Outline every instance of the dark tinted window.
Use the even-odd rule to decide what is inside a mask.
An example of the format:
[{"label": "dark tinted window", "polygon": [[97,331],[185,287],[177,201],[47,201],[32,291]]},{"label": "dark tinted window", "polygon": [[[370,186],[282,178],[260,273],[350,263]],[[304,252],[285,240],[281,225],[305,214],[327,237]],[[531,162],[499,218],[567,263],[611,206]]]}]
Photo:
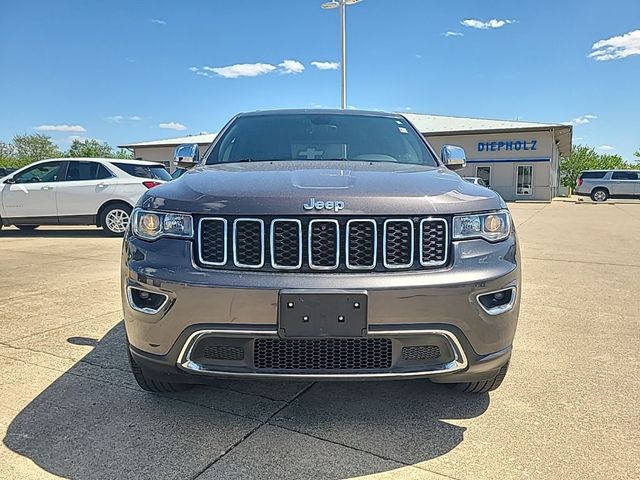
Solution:
[{"label": "dark tinted window", "polygon": [[108,169],[101,164],[100,164],[98,168],[96,179],[104,179],[109,178],[114,176]]},{"label": "dark tinted window", "polygon": [[186,170],[181,168],[177,168],[171,175],[172,179],[176,179],[182,176],[186,171]]},{"label": "dark tinted window", "polygon": [[54,162],[48,162],[30,167],[13,177],[16,183],[28,183],[51,182],[56,182],[60,180],[59,176],[63,162],[59,161]]},{"label": "dark tinted window", "polygon": [[108,178],[112,176],[110,172],[100,163],[89,161],[70,161],[65,179],[68,181],[72,181],[95,180]]},{"label": "dark tinted window", "polygon": [[239,117],[222,136],[206,159],[207,164],[247,161],[316,160],[345,160],[370,162],[392,162],[436,166],[437,162],[418,133],[404,119],[380,116],[348,114],[315,113],[301,114],[284,114]]},{"label": "dark tinted window", "polygon": [[613,173],[612,178],[614,180],[638,180],[638,173],[633,171],[618,171]]},{"label": "dark tinted window", "polygon": [[168,181],[172,179],[170,175],[167,171],[164,166],[156,166],[140,165],[124,163],[115,163],[113,164],[128,174],[139,178],[158,179]]},{"label": "dark tinted window", "polygon": [[597,179],[604,178],[607,172],[605,171],[598,171],[596,172],[584,172],[581,174],[581,178],[586,179]]}]

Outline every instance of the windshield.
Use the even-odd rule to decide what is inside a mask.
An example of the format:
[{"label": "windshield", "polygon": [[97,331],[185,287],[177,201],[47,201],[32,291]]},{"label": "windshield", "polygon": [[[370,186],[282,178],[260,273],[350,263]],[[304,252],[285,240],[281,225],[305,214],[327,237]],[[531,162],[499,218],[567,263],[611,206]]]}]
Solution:
[{"label": "windshield", "polygon": [[372,162],[385,162],[437,166],[436,160],[416,131],[404,119],[377,116],[314,113],[310,114],[288,114],[247,116],[237,118],[218,141],[207,157],[206,164],[259,161],[273,161],[296,160],[302,161],[341,160]]}]

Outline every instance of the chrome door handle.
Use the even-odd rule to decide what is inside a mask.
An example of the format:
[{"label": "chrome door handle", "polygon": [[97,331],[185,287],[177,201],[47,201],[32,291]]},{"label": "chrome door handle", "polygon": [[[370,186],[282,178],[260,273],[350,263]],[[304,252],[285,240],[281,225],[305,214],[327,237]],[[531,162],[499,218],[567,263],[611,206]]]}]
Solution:
[{"label": "chrome door handle", "polygon": [[51,190],[55,187],[51,186],[44,186],[43,185],[42,190],[47,190],[45,191]]},{"label": "chrome door handle", "polygon": [[104,183],[101,183],[97,184],[97,187],[102,188],[104,188],[108,186],[109,185]]}]

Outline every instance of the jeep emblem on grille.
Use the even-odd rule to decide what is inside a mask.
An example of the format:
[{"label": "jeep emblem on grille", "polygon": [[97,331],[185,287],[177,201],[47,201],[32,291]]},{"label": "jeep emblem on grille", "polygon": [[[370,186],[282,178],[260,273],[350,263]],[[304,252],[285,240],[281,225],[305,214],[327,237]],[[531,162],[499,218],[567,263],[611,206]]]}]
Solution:
[{"label": "jeep emblem on grille", "polygon": [[311,198],[307,203],[303,204],[303,208],[306,210],[332,210],[337,213],[346,207],[344,201],[330,201],[332,200],[324,201],[316,200],[315,198]]}]

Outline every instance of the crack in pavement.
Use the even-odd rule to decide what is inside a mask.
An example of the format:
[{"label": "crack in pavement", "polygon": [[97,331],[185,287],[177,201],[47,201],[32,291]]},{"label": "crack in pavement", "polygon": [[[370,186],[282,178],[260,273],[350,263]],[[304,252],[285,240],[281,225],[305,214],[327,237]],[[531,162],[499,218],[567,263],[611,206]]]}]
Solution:
[{"label": "crack in pavement", "polygon": [[630,264],[623,264],[608,262],[589,261],[579,260],[560,259],[552,258],[546,257],[548,258],[529,257],[523,256],[522,258],[525,260],[548,261],[555,262],[571,263],[593,265],[606,266],[623,267],[640,268],[640,265]]},{"label": "crack in pavement", "polygon": [[313,382],[303,388],[280,408],[278,409],[263,421],[260,421],[259,425],[254,428],[245,435],[211,462],[203,469],[191,478],[190,480],[195,480],[205,473],[210,468],[226,456],[250,437],[258,430],[265,425],[269,424],[270,420],[275,416],[305,393],[317,382]]},{"label": "crack in pavement", "polygon": [[278,428],[302,435],[339,446],[370,455],[382,460],[397,463],[406,467],[411,467],[447,478],[454,480],[461,480],[457,477],[454,477],[431,470],[425,468],[418,465],[407,463],[403,461],[375,453],[371,451],[360,448],[322,437],[288,427],[268,422],[269,425]]},{"label": "crack in pavement", "polygon": [[519,231],[522,227],[532,219],[548,208],[551,204],[552,203],[548,203],[542,208],[538,210],[532,215],[526,219],[521,223],[516,225],[516,227]]},{"label": "crack in pavement", "polygon": [[[95,320],[105,316],[111,315],[115,313],[121,312],[121,309],[114,310],[94,316],[88,316],[82,319],[56,326],[49,329],[42,330],[31,334],[20,337],[3,340],[6,342],[16,342],[25,340],[45,333],[48,333],[80,323],[91,320]],[[4,344],[1,341],[0,344]]]}]

